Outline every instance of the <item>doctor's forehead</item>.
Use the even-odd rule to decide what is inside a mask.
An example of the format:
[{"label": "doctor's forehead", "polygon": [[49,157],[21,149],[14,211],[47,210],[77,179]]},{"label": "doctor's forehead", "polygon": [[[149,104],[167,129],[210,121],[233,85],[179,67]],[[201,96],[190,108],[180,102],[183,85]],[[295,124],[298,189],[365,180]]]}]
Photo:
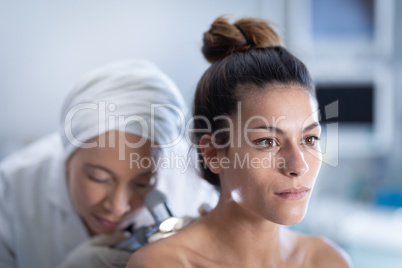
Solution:
[{"label": "doctor's forehead", "polygon": [[92,144],[86,148],[78,148],[71,158],[85,160],[89,160],[93,163],[103,164],[104,163],[108,164],[109,163],[124,162],[128,163],[133,155],[143,158],[143,157],[150,158],[159,156],[159,150],[155,148],[152,148],[150,140],[141,141],[142,137],[129,133],[124,133],[124,135],[119,137],[119,132],[117,132],[112,134],[106,133],[91,139],[86,142],[87,145]]}]

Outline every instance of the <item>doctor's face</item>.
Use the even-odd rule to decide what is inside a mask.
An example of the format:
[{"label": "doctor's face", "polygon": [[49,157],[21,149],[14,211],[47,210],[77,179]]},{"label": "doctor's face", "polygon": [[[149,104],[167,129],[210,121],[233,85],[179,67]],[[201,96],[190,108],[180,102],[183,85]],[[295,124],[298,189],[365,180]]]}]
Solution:
[{"label": "doctor's face", "polygon": [[[138,148],[130,148],[119,141],[119,132],[111,132],[99,137],[105,138],[106,144],[103,148],[97,147],[85,149],[81,148],[77,150],[66,164],[67,178],[67,182],[73,204],[88,230],[91,235],[103,233],[113,233],[116,229],[126,227],[130,222],[137,211],[144,206],[144,196],[155,187],[156,181],[156,176],[152,159],[158,155],[158,151],[151,148],[151,143],[148,139],[145,144]],[[125,137],[128,142],[132,144],[138,143],[142,137],[129,133],[125,133]],[[135,163],[129,159],[146,159],[146,161]],[[122,159],[121,152],[124,152],[124,160],[119,160],[119,152]],[[99,141],[97,137],[88,142]],[[115,146],[112,146],[110,141],[114,141]],[[137,163],[147,163],[142,166]]]}]

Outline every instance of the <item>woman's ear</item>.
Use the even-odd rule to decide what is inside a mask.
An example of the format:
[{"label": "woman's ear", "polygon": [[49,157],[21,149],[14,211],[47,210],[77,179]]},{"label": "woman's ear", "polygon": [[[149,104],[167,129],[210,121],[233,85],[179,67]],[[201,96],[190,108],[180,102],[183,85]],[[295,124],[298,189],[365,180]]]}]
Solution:
[{"label": "woman's ear", "polygon": [[218,157],[217,150],[213,144],[212,140],[211,139],[211,135],[207,134],[204,134],[201,138],[199,144],[200,148],[204,161],[208,167],[212,172],[216,174],[220,173],[222,169],[220,163],[220,158]]}]

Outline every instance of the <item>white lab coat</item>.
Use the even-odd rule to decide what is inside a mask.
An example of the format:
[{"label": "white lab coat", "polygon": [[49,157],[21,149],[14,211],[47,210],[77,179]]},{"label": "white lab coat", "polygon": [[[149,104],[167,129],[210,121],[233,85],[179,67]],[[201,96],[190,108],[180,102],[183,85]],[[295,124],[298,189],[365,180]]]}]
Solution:
[{"label": "white lab coat", "polygon": [[[89,238],[88,233],[73,206],[68,193],[65,176],[65,168],[63,160],[63,150],[59,134],[52,134],[35,143],[22,151],[15,154],[0,163],[0,268],[7,268],[54,268],[78,245]],[[194,174],[183,175],[176,172],[166,171],[162,173],[158,187],[167,194],[173,211],[179,216],[186,214],[195,215],[197,206],[204,200],[213,205],[217,202],[217,195],[210,186],[198,179],[194,180]],[[150,215],[143,211],[140,222],[144,224],[149,223]],[[162,178],[170,173],[171,178],[167,179]]]}]

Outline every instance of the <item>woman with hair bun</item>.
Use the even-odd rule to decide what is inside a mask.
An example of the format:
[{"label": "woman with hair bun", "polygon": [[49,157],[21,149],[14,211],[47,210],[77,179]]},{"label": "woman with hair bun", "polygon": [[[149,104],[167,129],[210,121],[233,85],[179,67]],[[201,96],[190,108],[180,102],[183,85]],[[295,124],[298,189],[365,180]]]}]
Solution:
[{"label": "woman with hair bun", "polygon": [[209,213],[173,236],[148,245],[132,255],[128,267],[281,267],[315,267],[336,268],[351,267],[350,261],[345,252],[332,242],[324,238],[310,236],[287,229],[284,225],[293,225],[299,223],[305,215],[311,194],[321,166],[321,156],[319,139],[321,130],[314,84],[305,65],[284,48],[281,39],[266,21],[255,19],[241,19],[231,25],[224,17],[218,17],[204,35],[202,52],[207,60],[212,64],[199,81],[194,100],[194,144],[197,148],[204,179],[220,190],[220,198],[216,207]]}]

